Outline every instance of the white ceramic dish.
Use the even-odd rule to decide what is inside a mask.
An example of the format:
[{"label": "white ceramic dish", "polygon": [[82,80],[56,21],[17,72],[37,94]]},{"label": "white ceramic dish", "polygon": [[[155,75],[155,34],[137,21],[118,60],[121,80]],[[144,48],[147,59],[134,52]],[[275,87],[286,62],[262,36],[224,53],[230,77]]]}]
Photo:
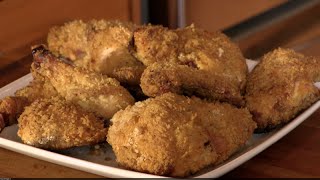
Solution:
[{"label": "white ceramic dish", "polygon": [[[8,149],[16,152],[47,161],[80,170],[112,178],[130,178],[159,178],[164,177],[127,170],[120,168],[115,161],[115,157],[110,146],[106,144],[101,144],[99,150],[97,147],[80,147],[57,152],[52,152],[29,146],[21,143],[20,139],[16,136],[17,126],[13,125],[4,129],[0,135],[0,147]],[[285,126],[279,129],[276,129],[271,132],[262,134],[254,134],[244,147],[226,161],[218,166],[212,166],[207,168],[192,176],[198,178],[213,178],[221,176],[247,161],[280,139],[295,128],[320,107],[320,101],[318,101]],[[6,96],[12,95],[17,90],[27,85],[32,79],[31,73],[15,81],[0,89],[0,99]],[[255,61],[246,60],[250,71],[256,65]],[[319,87],[319,83],[315,84]]]}]

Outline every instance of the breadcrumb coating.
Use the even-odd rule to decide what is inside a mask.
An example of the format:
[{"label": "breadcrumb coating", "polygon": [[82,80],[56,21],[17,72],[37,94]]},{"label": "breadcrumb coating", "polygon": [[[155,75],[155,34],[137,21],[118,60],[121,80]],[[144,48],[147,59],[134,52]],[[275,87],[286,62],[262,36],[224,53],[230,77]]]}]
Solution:
[{"label": "breadcrumb coating", "polygon": [[111,144],[120,165],[130,169],[160,175],[165,175],[177,177],[184,177],[194,173],[209,165],[215,165],[225,160],[232,154],[242,147],[251,136],[256,126],[248,110],[244,109],[239,109],[226,103],[221,103],[217,102],[211,103],[206,102],[195,97],[190,98],[172,93],[168,93],[152,98],[128,107],[124,110],[117,112],[111,120],[112,124],[108,132],[107,141]]},{"label": "breadcrumb coating", "polygon": [[42,47],[34,48],[34,62],[32,65],[33,70],[40,74],[48,80],[56,90],[60,96],[69,102],[80,105],[83,108],[89,112],[93,112],[100,117],[110,119],[114,113],[134,103],[134,99],[126,89],[121,86],[117,80],[98,73],[70,65],[61,61],[56,57]]},{"label": "breadcrumb coating", "polygon": [[179,54],[179,37],[177,33],[173,30],[168,30],[170,29],[160,26],[156,26],[148,25],[146,26],[142,26],[138,28],[134,31],[134,54],[140,62],[141,61],[144,65],[148,66],[156,62],[169,62],[173,61],[173,62],[177,61],[177,58]]},{"label": "breadcrumb coating", "polygon": [[8,96],[1,100],[0,101],[0,131],[7,126],[17,123],[17,119],[24,110],[25,106],[26,106],[30,104],[27,98],[23,97]]},{"label": "breadcrumb coating", "polygon": [[205,72],[199,73],[199,70],[194,69],[189,67],[185,65],[181,65],[166,63],[154,63],[146,68],[141,78],[141,86],[145,94],[152,97],[158,96],[165,93],[170,92],[187,95],[190,96],[194,95],[201,98],[205,98],[211,100],[218,100],[224,102],[228,102],[239,106],[244,105],[243,97],[241,96],[240,92],[234,83],[227,81],[224,76],[218,74],[214,75],[210,73]]},{"label": "breadcrumb coating", "polygon": [[59,95],[53,86],[47,79],[31,69],[32,73],[33,79],[27,86],[20,89],[15,92],[15,96],[22,97],[24,97],[31,103],[37,99],[44,98],[59,97]]},{"label": "breadcrumb coating", "polygon": [[[91,20],[87,22],[83,22],[82,20],[76,20],[65,23],[63,26],[56,26],[50,29],[47,39],[49,49],[57,55],[61,55],[70,59],[74,62],[76,66],[95,71],[109,76],[118,79],[121,83],[138,85],[140,77],[144,67],[143,64],[136,60],[131,54],[129,46],[132,39],[134,29],[136,28],[136,25],[128,22],[100,20]],[[134,71],[137,69],[143,69],[139,71]]]},{"label": "breadcrumb coating", "polygon": [[[180,87],[172,86],[168,88],[174,92],[178,92],[182,89],[188,92],[195,92],[194,95],[201,94],[207,94],[209,99],[215,96],[215,100],[225,100],[224,96],[218,96],[214,95],[222,92],[212,92],[212,89],[206,89],[206,87],[220,86],[220,84],[209,84],[221,81],[213,79],[222,77],[227,84],[232,84],[230,91],[235,92],[239,92],[231,99],[239,99],[239,94],[241,95],[244,91],[248,69],[244,58],[239,48],[233,43],[223,34],[219,32],[211,33],[195,27],[193,25],[182,29],[172,30],[159,26],[153,26],[149,25],[138,28],[134,33],[134,44],[135,56],[149,68],[153,63],[162,63],[171,64],[172,67],[182,65],[189,67],[188,71],[179,73],[169,72],[174,79],[181,85]],[[159,84],[157,90],[154,86],[151,93],[149,87],[144,85],[149,84],[143,80],[158,78],[159,79],[165,79],[164,74],[169,74],[164,72],[159,74],[151,73],[143,73],[141,81],[143,91],[147,96],[153,96],[167,92],[162,90]],[[197,81],[201,77],[209,77],[214,80],[207,79],[197,84],[193,84],[188,87],[182,86],[186,83],[179,81],[180,77],[173,77],[177,74],[187,74],[191,71],[197,72],[198,76],[193,76],[187,77],[193,81]],[[168,71],[160,67],[157,71]],[[235,95],[233,94],[227,94],[225,96]],[[153,71],[149,69],[144,71]]]},{"label": "breadcrumb coating", "polygon": [[94,114],[86,112],[79,106],[68,103],[65,101],[58,98],[53,98],[51,99],[39,99],[35,101],[29,106],[25,108],[25,110],[18,119],[18,127],[19,125],[18,135],[24,143],[40,148],[56,150],[57,149],[64,149],[77,146],[89,145],[104,141],[108,130],[104,126],[103,121],[95,117]]},{"label": "breadcrumb coating", "polygon": [[301,111],[305,109],[318,100],[319,100],[320,96],[318,88],[314,86],[314,82],[320,79],[320,60],[313,57],[307,57],[292,50],[279,48],[264,55],[259,63],[249,75],[248,79],[246,99],[246,105],[253,115],[253,119],[257,122],[258,127],[258,131],[267,131],[279,125],[287,123]]},{"label": "breadcrumb coating", "polygon": [[33,72],[33,79],[29,84],[28,86],[22,88],[15,92],[15,95],[6,97],[0,101],[0,131],[6,126],[8,126],[17,123],[17,119],[24,110],[25,107],[29,105],[37,99],[45,98],[58,97],[60,96],[58,94],[52,85],[41,76],[35,72]]}]

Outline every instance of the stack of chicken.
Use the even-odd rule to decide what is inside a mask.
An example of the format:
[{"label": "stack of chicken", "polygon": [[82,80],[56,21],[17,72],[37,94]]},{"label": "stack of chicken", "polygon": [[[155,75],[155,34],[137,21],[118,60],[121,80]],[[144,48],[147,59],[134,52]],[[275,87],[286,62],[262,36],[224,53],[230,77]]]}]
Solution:
[{"label": "stack of chicken", "polygon": [[245,59],[238,47],[220,32],[211,33],[193,26],[173,30],[160,26],[145,25],[141,26],[118,21],[92,20],[88,22],[77,20],[51,29],[48,35],[48,48],[42,45],[34,47],[32,51],[34,59],[31,69],[34,80],[26,87],[16,92],[15,96],[4,98],[0,105],[0,120],[7,125],[18,121],[19,129],[18,134],[24,143],[47,149],[60,149],[93,144],[106,141],[111,145],[119,164],[128,169],[160,175],[179,177],[189,176],[208,166],[221,163],[242,147],[250,138],[254,132],[270,130],[289,121],[301,111],[319,99],[319,91],[312,83],[320,79],[320,62],[315,58],[307,57],[286,49],[278,49],[265,55],[257,67],[249,75]]}]

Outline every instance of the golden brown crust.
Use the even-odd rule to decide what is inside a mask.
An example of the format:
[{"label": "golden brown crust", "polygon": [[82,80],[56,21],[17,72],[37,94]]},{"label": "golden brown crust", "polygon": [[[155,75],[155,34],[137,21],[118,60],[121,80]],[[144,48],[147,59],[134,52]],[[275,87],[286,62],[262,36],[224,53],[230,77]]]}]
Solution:
[{"label": "golden brown crust", "polygon": [[51,99],[38,99],[29,106],[25,108],[25,110],[21,115],[18,120],[19,129],[18,134],[24,143],[37,147],[48,149],[63,149],[78,146],[95,144],[99,142],[104,141],[107,131],[102,120],[96,118],[92,113],[88,113],[78,106],[66,102],[60,99],[53,98]]},{"label": "golden brown crust", "polygon": [[[121,84],[123,84],[129,86],[138,86],[140,83],[140,78],[141,76],[145,69],[145,66],[132,66],[130,67],[124,67],[117,69],[114,70],[113,73],[114,78],[118,80],[120,82],[125,82]],[[139,78],[137,78],[138,76]]]},{"label": "golden brown crust", "polygon": [[31,103],[37,99],[44,98],[58,97],[59,95],[55,89],[49,81],[44,77],[37,73],[38,72],[33,71],[32,73],[33,79],[29,84],[29,85],[16,91],[15,94],[15,96],[24,97]]},{"label": "golden brown crust", "polygon": [[9,97],[6,97],[0,101],[0,131],[6,126],[8,126],[16,123],[17,121],[17,119],[23,111],[25,107],[26,106],[30,104],[30,103],[27,98],[23,97],[7,96]]},{"label": "golden brown crust", "polygon": [[242,54],[238,46],[230,40],[227,36],[222,33],[218,32],[209,32],[195,27],[192,25],[182,29],[178,29],[177,32],[179,34],[180,40],[179,40],[183,50],[180,53],[178,58],[180,62],[179,64],[191,64],[189,63],[195,64],[197,69],[201,70],[206,71],[213,74],[219,74],[224,76],[226,80],[231,82],[238,86],[239,90],[243,90],[244,86],[246,82],[246,78],[248,71],[245,59]]},{"label": "golden brown crust", "polygon": [[15,96],[10,96],[6,97],[0,101],[0,128],[1,126],[0,131],[6,126],[12,125],[13,124],[17,122],[17,119],[23,111],[25,107],[29,105],[33,102],[38,99],[44,98],[59,97],[58,93],[56,91],[52,85],[41,76],[35,72],[33,72],[33,79],[29,84],[28,86],[22,88],[15,92]]},{"label": "golden brown crust", "polygon": [[179,51],[179,38],[178,34],[174,31],[168,29],[161,26],[156,26],[148,25],[146,26],[142,26],[138,28],[134,32],[134,54],[140,62],[141,61],[144,65],[148,66],[156,62],[165,62],[176,61]]},{"label": "golden brown crust", "polygon": [[194,97],[189,98],[171,93],[167,93],[155,98],[151,98],[142,102],[137,102],[134,106],[130,106],[116,113],[112,119],[112,125],[109,129],[107,140],[112,146],[118,161],[121,165],[130,169],[161,175],[165,175],[182,177],[187,176],[211,164],[217,164],[228,158],[232,154],[240,148],[251,136],[256,126],[249,112],[245,109],[238,109],[226,103],[209,103]]},{"label": "golden brown crust", "polygon": [[319,78],[320,66],[319,67],[320,61],[310,57],[306,57],[303,55],[288,49],[282,49],[280,48],[266,54],[250,74],[248,78],[246,101],[247,106],[250,111],[260,130],[271,128],[289,121],[293,118],[302,110],[308,107],[320,98],[319,90],[312,84]]},{"label": "golden brown crust", "polygon": [[48,51],[40,48],[39,51],[34,50],[34,62],[32,65],[32,69],[48,80],[56,90],[60,96],[69,102],[80,105],[83,108],[89,112],[93,112],[100,117],[108,119],[112,117],[114,113],[123,108],[134,103],[134,99],[126,89],[121,86],[117,80],[88,70],[72,66],[62,62]]},{"label": "golden brown crust", "polygon": [[[134,82],[139,82],[140,76],[142,74],[134,73],[131,68],[143,68],[143,65],[132,56],[129,50],[130,43],[132,38],[133,32],[136,27],[136,25],[127,22],[99,20],[93,20],[86,22],[80,20],[76,20],[64,24],[63,26],[57,26],[50,29],[47,40],[49,49],[58,55],[61,55],[70,59],[74,62],[76,66],[82,67],[91,70],[116,78],[123,83],[130,84]],[[126,73],[116,73],[119,71],[124,71],[126,70],[134,76],[127,76]]]},{"label": "golden brown crust", "polygon": [[[158,26],[145,26],[137,29],[134,33],[134,44],[137,58],[147,66],[150,66],[154,63],[168,63],[174,65],[183,65],[187,66],[191,69],[197,70],[200,77],[223,77],[227,84],[233,84],[233,89],[230,91],[238,91],[238,94],[243,94],[248,70],[243,56],[239,48],[226,37],[226,36],[219,32],[211,33],[192,26],[183,29],[171,30]],[[149,89],[143,89],[147,86],[142,86],[143,91],[148,95],[153,94],[160,94],[164,92],[160,89],[153,88],[153,92],[149,92]],[[197,85],[203,84],[207,87],[219,86],[221,84],[208,84],[216,81],[207,79]],[[157,78],[155,74],[151,77],[145,77],[152,74],[143,73],[144,79],[150,79]],[[202,87],[193,84],[189,88],[201,89]],[[195,76],[189,76],[188,79],[193,79]],[[236,95],[233,99],[240,99]],[[178,74],[181,75],[182,73],[189,74],[186,72],[182,72]],[[176,87],[171,87],[168,89],[176,89]],[[182,82],[176,82],[179,84],[185,84]],[[187,89],[187,91],[193,91],[193,89]],[[145,82],[141,82],[141,84],[148,84]],[[179,87],[179,89],[185,88],[187,87]],[[159,80],[164,77],[158,77]],[[171,91],[172,92],[176,92],[179,90]],[[209,94],[208,98],[212,98]],[[174,72],[170,77],[173,77]],[[179,77],[174,78],[179,80]],[[196,78],[192,81],[197,81]],[[205,89],[202,91],[209,91]],[[229,96],[230,94],[225,95]]]},{"label": "golden brown crust", "polygon": [[223,75],[209,73],[206,71],[199,70],[185,65],[180,65],[169,63],[154,63],[146,68],[141,78],[141,87],[144,93],[148,96],[155,97],[168,92],[171,92],[179,94],[190,95],[188,96],[194,95],[198,97],[213,100],[218,100],[224,102],[228,102],[239,106],[244,105],[243,99],[237,86],[233,83],[228,82]]}]

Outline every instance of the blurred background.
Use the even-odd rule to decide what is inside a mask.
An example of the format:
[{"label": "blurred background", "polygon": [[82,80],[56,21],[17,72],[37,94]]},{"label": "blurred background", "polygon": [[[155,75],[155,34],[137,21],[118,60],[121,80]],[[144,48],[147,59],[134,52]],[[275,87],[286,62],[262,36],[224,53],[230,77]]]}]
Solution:
[{"label": "blurred background", "polygon": [[297,46],[307,39],[314,39],[314,37],[320,37],[319,29],[320,25],[319,21],[320,17],[320,1],[316,0],[243,0],[238,1],[234,0],[133,0],[46,0],[0,0],[0,20],[1,24],[0,35],[0,68],[19,59],[30,53],[30,46],[38,43],[42,43],[46,42],[46,36],[49,28],[55,25],[60,25],[69,20],[78,19],[88,20],[93,18],[100,19],[116,19],[130,21],[139,24],[144,24],[148,23],[165,25],[170,28],[184,27],[192,23],[209,31],[221,30],[238,43],[246,58],[256,59],[267,51],[279,46]]}]

